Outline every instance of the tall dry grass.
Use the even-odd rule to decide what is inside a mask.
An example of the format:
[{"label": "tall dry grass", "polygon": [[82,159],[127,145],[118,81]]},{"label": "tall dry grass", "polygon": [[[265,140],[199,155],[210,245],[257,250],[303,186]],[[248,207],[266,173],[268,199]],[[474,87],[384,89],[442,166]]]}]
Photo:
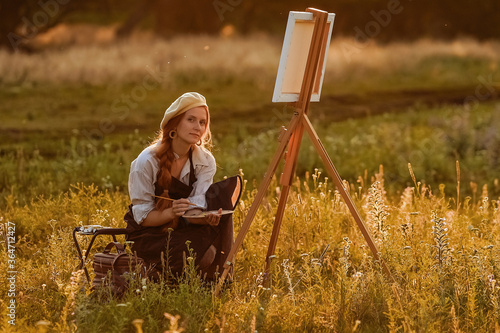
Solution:
[{"label": "tall dry grass", "polygon": [[[193,274],[193,267],[186,267],[186,278],[177,284],[136,279],[122,298],[113,297],[106,289],[90,292],[80,271],[73,272],[78,262],[71,237],[71,229],[78,224],[98,224],[115,227],[124,225],[121,219],[128,198],[121,192],[104,192],[93,186],[76,186],[69,192],[56,198],[35,200],[31,206],[14,206],[0,213],[0,222],[16,221],[19,240],[17,244],[17,327],[22,331],[35,331],[35,324],[46,323],[55,332],[135,332],[134,326],[151,333],[176,328],[188,331],[227,332],[257,331],[274,332],[450,332],[492,332],[497,328],[500,317],[499,259],[498,238],[500,218],[498,198],[490,198],[487,188],[476,199],[464,198],[458,210],[450,203],[454,200],[418,182],[406,189],[400,199],[384,198],[384,173],[382,168],[365,183],[346,185],[373,235],[381,255],[395,278],[395,284],[384,275],[339,194],[319,171],[296,178],[292,185],[272,269],[271,284],[263,283],[264,260],[280,191],[269,191],[251,226],[235,263],[235,283],[218,298],[212,296],[213,287],[201,284]],[[235,229],[239,230],[256,193],[256,188],[245,181],[243,197],[235,213]],[[6,248],[0,244],[0,267],[4,271],[8,266]],[[0,294],[4,300],[8,290],[2,284]],[[1,329],[11,329],[5,320],[0,322]],[[100,238],[95,248],[102,248],[106,241]],[[7,315],[2,303],[2,320]],[[277,180],[273,180],[272,189],[278,186]]]},{"label": "tall dry grass", "polygon": [[[282,39],[261,34],[255,34],[247,36],[180,36],[167,40],[158,38],[147,32],[137,32],[130,39],[119,41],[112,38],[112,28],[92,28],[79,26],[74,28],[67,27],[52,38],[41,35],[38,42],[46,45],[39,52],[31,54],[16,53],[12,54],[0,49],[0,75],[2,83],[37,82],[92,84],[119,83],[141,80],[147,73],[147,68],[169,74],[185,72],[195,76],[198,70],[216,75],[222,73],[233,76],[243,75],[255,80],[262,76],[274,78],[278,65],[282,44]],[[389,74],[404,69],[412,69],[424,60],[439,57],[464,58],[476,58],[490,61],[489,69],[493,71],[497,70],[500,53],[500,41],[479,42],[471,39],[462,39],[451,41],[437,41],[425,39],[407,43],[399,42],[381,46],[374,40],[360,42],[354,39],[344,38],[336,38],[334,34],[328,56],[326,80],[335,82],[355,78],[360,79],[372,72]],[[174,75],[166,76],[163,84],[173,84]]]}]

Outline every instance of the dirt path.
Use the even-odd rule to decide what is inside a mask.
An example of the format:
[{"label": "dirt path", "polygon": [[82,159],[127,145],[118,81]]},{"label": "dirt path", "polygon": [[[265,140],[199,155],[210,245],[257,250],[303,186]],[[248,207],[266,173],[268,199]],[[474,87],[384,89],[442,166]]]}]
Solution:
[{"label": "dirt path", "polygon": [[[419,105],[429,107],[449,105],[463,105],[475,99],[475,87],[470,88],[439,90],[408,90],[377,92],[369,92],[362,94],[322,95],[320,103],[311,103],[309,114],[312,121],[329,122],[335,122],[378,115],[388,113],[406,112],[413,106]],[[221,110],[221,114],[231,114],[230,124],[245,124],[245,128],[251,132],[259,132],[266,129],[276,128],[282,125],[286,126],[292,118],[293,108],[282,103],[266,103],[241,112],[233,112],[229,109]],[[500,92],[496,91],[480,101],[482,103],[500,100]],[[223,123],[229,120],[225,117],[220,117],[214,114],[214,123]],[[218,127],[218,131],[223,133],[233,127],[223,126]],[[486,95],[485,91],[480,92]]]},{"label": "dirt path", "polygon": [[[349,94],[345,95],[321,96],[321,102],[313,106],[314,113],[320,118],[331,121],[340,121],[352,118],[358,118],[376,115],[391,112],[403,112],[415,105],[424,105],[428,107],[447,105],[462,105],[478,100],[475,96],[475,88],[463,88],[465,89],[442,90],[410,90],[383,92],[372,92],[362,95]],[[500,100],[500,93],[489,93],[481,92],[483,97],[479,102],[484,102]]]}]

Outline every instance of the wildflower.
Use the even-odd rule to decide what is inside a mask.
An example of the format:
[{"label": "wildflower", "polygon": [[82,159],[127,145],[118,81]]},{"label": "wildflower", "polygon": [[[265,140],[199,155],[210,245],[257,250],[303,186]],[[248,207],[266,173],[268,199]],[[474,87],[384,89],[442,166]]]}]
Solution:
[{"label": "wildflower", "polygon": [[142,327],[142,323],[143,325],[144,320],[140,319],[136,319],[132,321],[132,323],[136,329],[136,331],[137,333],[141,333],[143,332]]},{"label": "wildflower", "polygon": [[48,328],[51,324],[51,322],[44,320],[40,320],[35,324],[38,328],[40,333],[41,332],[47,332]]},{"label": "wildflower", "polygon": [[449,244],[449,240],[447,237],[447,233],[448,229],[445,227],[446,223],[444,218],[435,218],[431,220],[434,224],[432,228],[436,245],[431,246],[436,249],[436,253],[434,257],[438,262],[440,266],[452,259],[451,258]]}]

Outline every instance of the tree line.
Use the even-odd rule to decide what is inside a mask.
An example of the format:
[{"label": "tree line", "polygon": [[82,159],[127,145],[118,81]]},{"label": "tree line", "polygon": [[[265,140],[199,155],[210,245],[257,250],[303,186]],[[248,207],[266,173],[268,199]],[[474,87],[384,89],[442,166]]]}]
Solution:
[{"label": "tree line", "polygon": [[226,25],[233,25],[236,31],[243,34],[259,31],[283,35],[289,10],[304,11],[308,6],[336,13],[334,32],[336,36],[353,36],[359,40],[372,39],[382,43],[391,41],[410,40],[425,37],[430,38],[449,39],[465,36],[481,40],[499,38],[500,22],[497,15],[500,11],[500,0],[442,0],[438,1],[430,0],[281,0],[274,1],[252,0],[117,0],[0,0],[0,47],[5,47],[11,50],[25,50],[31,38],[61,22],[88,22],[102,24],[118,23],[117,37],[127,37],[134,29],[141,28],[152,29],[159,35],[167,38],[177,34],[216,34]]}]

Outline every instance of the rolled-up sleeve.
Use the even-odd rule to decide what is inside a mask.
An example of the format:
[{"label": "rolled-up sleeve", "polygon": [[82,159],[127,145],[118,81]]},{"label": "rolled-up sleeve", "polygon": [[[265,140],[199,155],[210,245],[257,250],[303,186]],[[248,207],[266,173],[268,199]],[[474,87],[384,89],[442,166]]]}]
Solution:
[{"label": "rolled-up sleeve", "polygon": [[[131,165],[128,185],[134,219],[140,225],[150,212],[155,209],[154,197],[155,191],[155,185],[159,169],[158,160],[156,159],[154,146],[150,146],[143,151]],[[207,205],[205,197],[206,192],[213,182],[213,178],[216,172],[216,164],[215,159],[211,153],[203,149],[196,147],[194,162],[195,175],[197,180],[193,184],[193,189],[188,198],[189,201],[206,210]],[[190,163],[188,159],[181,173],[181,181],[185,184],[189,184]]]},{"label": "rolled-up sleeve", "polygon": [[211,154],[207,156],[207,164],[197,166],[195,171],[197,180],[193,185],[193,190],[188,198],[190,202],[195,204],[200,207],[206,208],[207,207],[205,195],[208,189],[213,182],[213,178],[216,172],[216,163],[214,158]]},{"label": "rolled-up sleeve", "polygon": [[132,162],[128,185],[130,198],[132,205],[132,212],[135,220],[139,225],[155,207],[153,194],[155,193],[154,185],[156,181],[156,177],[158,168],[156,160],[149,150],[147,150],[140,154],[138,158]]}]

